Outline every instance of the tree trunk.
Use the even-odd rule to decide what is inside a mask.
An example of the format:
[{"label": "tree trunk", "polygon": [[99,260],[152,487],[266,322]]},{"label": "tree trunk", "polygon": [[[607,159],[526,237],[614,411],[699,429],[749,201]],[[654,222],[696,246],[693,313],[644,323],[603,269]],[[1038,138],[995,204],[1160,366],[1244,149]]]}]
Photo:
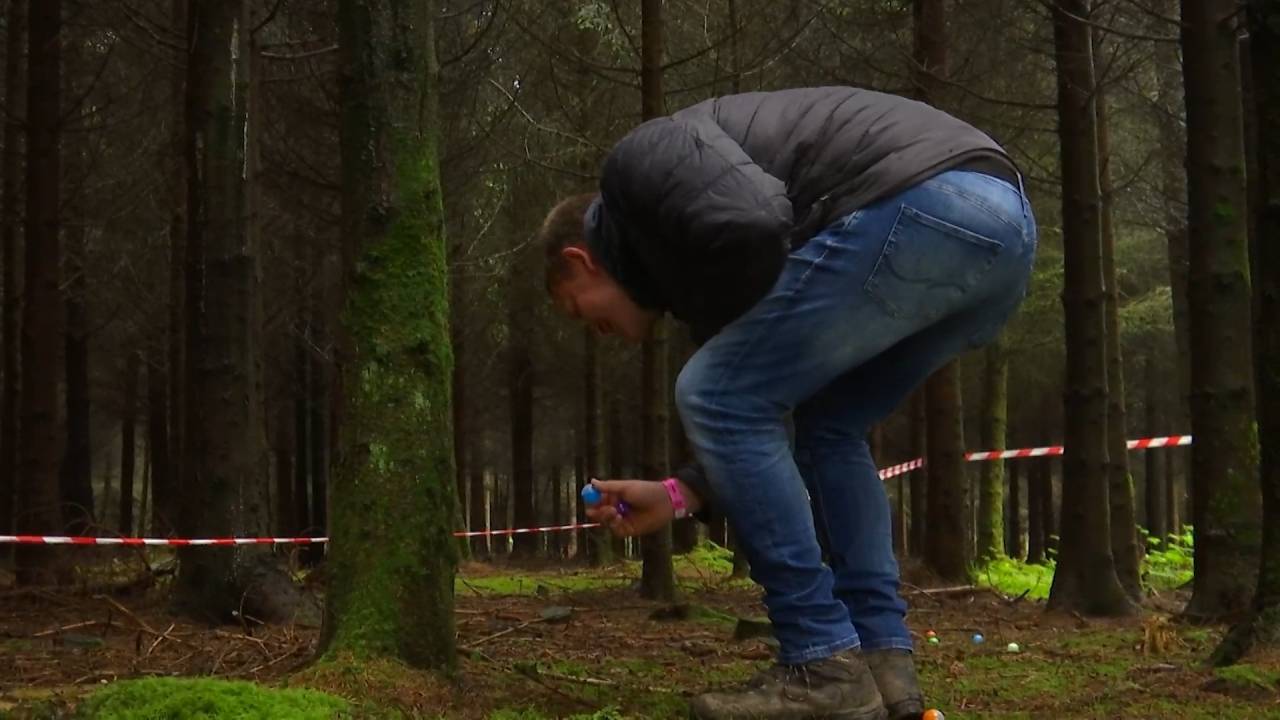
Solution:
[{"label": "tree trunk", "polygon": [[[1060,127],[1062,139],[1064,202],[1064,242],[1067,246],[1064,303],[1067,318],[1068,386],[1065,394],[1067,423],[1067,455],[1064,461],[1062,539],[1051,605],[1097,614],[1122,613],[1131,610],[1114,572],[1106,466],[1108,462],[1106,420],[1105,289],[1102,283],[1102,254],[1097,155],[1096,112],[1090,90],[1094,85],[1089,29],[1080,19],[1089,15],[1087,2],[1060,3],[1055,18],[1055,37],[1058,50]],[[1052,482],[1045,486],[1045,545],[1052,545]],[[1091,579],[1100,572],[1101,582]]]},{"label": "tree trunk", "polygon": [[[492,486],[492,500],[489,517],[490,529],[497,530],[509,528],[509,509],[510,485],[509,478],[493,473],[491,477]],[[504,556],[508,553],[510,536],[505,535],[491,536],[490,551],[495,558]]]},{"label": "tree trunk", "polygon": [[[67,200],[67,209],[74,221],[64,231],[63,294],[66,321],[65,350],[65,410],[67,447],[60,473],[60,496],[64,526],[72,535],[84,535],[95,522],[95,500],[92,482],[92,449],[90,433],[89,358],[88,342],[89,322],[85,305],[87,234],[86,177],[89,171],[85,150],[84,132],[74,134],[66,153],[74,183],[80,183]],[[74,84],[67,82],[65,86],[69,96],[78,91]],[[109,498],[104,497],[102,516],[105,523]]]},{"label": "tree trunk", "polygon": [[[1115,263],[1114,200],[1110,166],[1111,155],[1106,93],[1100,88],[1095,96],[1096,132],[1099,165],[1100,227],[1102,247],[1103,280],[1106,291],[1104,320],[1106,333],[1107,419],[1108,449],[1108,499],[1110,507],[1111,544],[1118,578],[1126,591],[1135,602],[1140,602],[1143,595],[1140,578],[1140,559],[1142,554],[1138,541],[1134,487],[1128,459],[1126,403],[1119,315],[1119,293]],[[1100,31],[1095,28],[1093,33],[1095,53],[1102,44]]]},{"label": "tree trunk", "polygon": [[1045,561],[1046,539],[1046,531],[1044,523],[1044,496],[1049,475],[1047,461],[1043,459],[1028,460],[1027,476],[1028,536],[1026,562],[1030,564],[1040,564]]},{"label": "tree trunk", "polygon": [[1066,321],[1067,387],[1064,394],[1066,420],[1063,471],[1062,536],[1048,607],[1094,615],[1130,614],[1134,609],[1118,578],[1111,543],[1108,468],[1106,338],[1098,156],[1091,33],[1085,19],[1090,16],[1090,0],[1057,0],[1053,13],[1058,86],[1058,104],[1063,193],[1064,281],[1063,302]]},{"label": "tree trunk", "polygon": [[1253,595],[1260,539],[1259,493],[1255,478],[1259,453],[1254,417],[1251,342],[1251,305],[1246,224],[1246,199],[1236,18],[1240,4],[1234,0],[1183,0],[1182,33],[1187,114],[1190,257],[1189,297],[1190,301],[1192,417],[1191,479],[1195,552],[1193,593],[1186,612],[1196,616],[1217,616],[1246,609]]},{"label": "tree trunk", "polygon": [[1021,462],[1014,461],[1007,464],[1008,486],[1008,493],[1006,497],[1006,506],[1007,510],[1005,550],[1007,555],[1013,559],[1021,561],[1025,556],[1025,548],[1023,543],[1022,508],[1022,478],[1026,465],[1025,461]]},{"label": "tree trunk", "polygon": [[[1171,449],[1149,450],[1145,452],[1145,520],[1149,536],[1160,541],[1163,545],[1170,531],[1166,524],[1165,462]],[[1154,369],[1154,359],[1149,354],[1145,360],[1146,397],[1145,402],[1147,436],[1153,436],[1160,434],[1159,419],[1159,388]]]},{"label": "tree trunk", "polygon": [[[533,453],[533,392],[534,370],[531,341],[534,334],[532,304],[526,280],[531,275],[526,264],[522,262],[527,254],[517,253],[512,257],[508,280],[507,316],[508,320],[508,372],[511,433],[512,501],[514,505],[514,522],[516,527],[524,528],[531,527],[536,523],[534,502]],[[513,557],[530,558],[536,554],[540,539],[534,534],[520,534],[512,537]]]},{"label": "tree trunk", "polygon": [[137,401],[137,391],[140,357],[136,351],[129,354],[126,361],[125,374],[124,406],[122,410],[121,433],[121,473],[119,519],[119,531],[122,535],[129,536],[133,535],[134,485],[136,442],[135,435],[135,424]]},{"label": "tree trunk", "polygon": [[393,0],[372,3],[339,0],[341,131],[344,330],[338,346],[342,427],[333,493],[326,616],[321,645],[325,656],[347,662],[373,655],[393,656],[412,665],[450,671],[456,665],[453,599],[458,547],[451,534],[456,500],[452,453],[450,394],[452,362],[448,325],[447,260],[437,154],[437,74],[433,25],[437,3]]},{"label": "tree trunk", "polygon": [[968,582],[972,558],[969,532],[970,490],[965,471],[959,365],[954,360],[936,373],[926,383],[928,410],[927,432],[928,442],[926,468],[928,479],[926,526],[926,540],[923,556],[928,566],[945,581]]},{"label": "tree trunk", "polygon": [[[58,388],[64,373],[64,341],[65,311],[60,285],[60,178],[61,0],[28,0],[27,166],[26,170],[25,269],[21,331],[21,373],[20,432],[16,526],[29,534],[59,534],[63,528],[59,507],[58,478],[65,445],[65,430],[58,413]],[[20,545],[16,552],[16,573],[19,584],[41,584],[51,582],[59,575],[55,555],[48,546]]]},{"label": "tree trunk", "polygon": [[1254,80],[1252,108],[1257,122],[1255,172],[1251,177],[1257,186],[1251,213],[1254,218],[1252,278],[1257,322],[1254,329],[1254,366],[1256,373],[1258,428],[1261,444],[1260,472],[1263,509],[1263,532],[1258,579],[1250,617],[1229,632],[1210,660],[1217,665],[1232,664],[1248,653],[1255,639],[1274,648],[1280,619],[1280,431],[1280,320],[1280,250],[1275,243],[1280,236],[1280,83],[1274,71],[1280,61],[1280,4],[1272,0],[1251,0],[1248,4],[1249,58]]},{"label": "tree trunk", "polygon": [[[559,526],[567,523],[564,517],[564,488],[562,482],[562,466],[558,463],[552,463],[549,474],[549,488],[551,496],[550,508],[551,512],[551,525]],[[553,559],[559,560],[563,557],[565,533],[556,531],[549,534],[548,539],[548,549]]]},{"label": "tree trunk", "polygon": [[[927,513],[923,520],[927,529],[923,555],[928,565],[944,579],[962,582],[968,579],[971,550],[969,539],[970,490],[964,467],[964,443],[958,361],[953,361],[932,376],[926,383],[928,451],[926,470],[928,481]],[[942,0],[914,0],[913,55],[916,63],[913,79],[916,98],[937,106],[942,106],[943,79],[947,74],[946,8]]]},{"label": "tree trunk", "polygon": [[[169,145],[162,153],[165,175],[170,178],[168,199],[172,209],[169,226],[170,267],[169,288],[168,408],[169,464],[163,477],[163,484],[155,484],[154,514],[165,523],[156,529],[162,533],[177,529],[183,504],[180,500],[185,482],[187,453],[185,443],[188,419],[186,408],[188,373],[186,345],[187,319],[186,309],[190,294],[198,291],[198,286],[188,286],[187,276],[192,270],[187,251],[186,232],[187,220],[187,168],[185,92],[186,83],[185,68],[177,66],[170,76],[171,105]],[[187,28],[186,0],[172,0],[171,15],[172,28]]]},{"label": "tree trunk", "polygon": [[[669,470],[686,466],[692,458],[692,453],[678,415],[673,413],[669,417],[668,426]],[[677,555],[688,554],[696,548],[699,540],[701,523],[691,516],[672,522],[673,553]],[[670,337],[670,362],[669,369],[681,368],[690,356],[687,336],[677,333]],[[678,372],[673,369],[669,376]]]},{"label": "tree trunk", "polygon": [[[584,407],[585,481],[600,477],[605,468],[602,381],[600,357],[601,350],[594,330],[588,327],[583,329],[584,347]],[[604,528],[596,528],[584,532],[579,541],[581,547],[586,548],[588,563],[595,568],[610,564],[613,560],[612,544],[609,531]],[[585,512],[580,512],[579,522],[586,522]]]},{"label": "tree trunk", "polygon": [[[10,0],[6,20],[6,46],[4,106],[6,110],[1,177],[3,184],[3,196],[0,207],[2,213],[3,275],[2,341],[3,347],[3,397],[0,401],[0,534],[14,534],[17,457],[19,442],[20,343],[18,334],[21,297],[19,262],[21,214],[19,210],[22,188],[22,154],[24,98],[24,61],[27,3],[23,0]],[[0,549],[0,559],[8,557],[12,548]]]},{"label": "tree trunk", "polygon": [[162,356],[151,361],[147,367],[148,418],[147,437],[147,462],[149,469],[147,476],[148,489],[144,489],[143,496],[144,508],[149,499],[150,519],[145,511],[140,514],[140,525],[145,526],[149,518],[152,531],[158,534],[167,534],[172,527],[172,519],[166,513],[172,502],[167,494],[170,486],[168,473],[171,467],[169,437],[168,399],[169,383],[168,373],[162,369],[166,358]]},{"label": "tree trunk", "polygon": [[[253,140],[246,129],[248,102],[258,102],[249,93],[250,69],[247,6],[240,0],[194,6],[188,24],[187,92],[188,166],[188,283],[196,288],[188,297],[188,420],[184,531],[199,537],[265,533],[267,509],[263,494],[266,484],[266,450],[259,371],[259,250],[246,222],[247,185],[244,171]],[[196,617],[227,618],[243,607],[249,557],[262,554],[240,546],[211,552],[208,548],[184,548],[179,551],[180,565],[174,600],[179,607]]]},{"label": "tree trunk", "polygon": [[[479,438],[468,437],[467,444],[470,491],[470,531],[486,531],[488,515],[486,506],[485,477],[483,470],[482,443]],[[470,552],[475,560],[489,557],[489,538],[483,535],[471,537]]]},{"label": "tree trunk", "polygon": [[[654,481],[660,480],[669,469],[668,434],[670,395],[668,364],[668,330],[666,320],[660,319],[655,323],[651,337],[642,344],[642,477]],[[663,0],[641,0],[641,116],[646,120],[658,117],[664,113],[663,77],[664,33]],[[669,601],[675,601],[676,589],[672,559],[672,529],[668,526],[642,539],[643,566],[640,593],[645,598]]]},{"label": "tree trunk", "polygon": [[[294,482],[294,451],[296,446],[294,420],[294,402],[286,395],[278,401],[274,426],[273,441],[276,463],[275,482],[276,516],[275,520],[276,532],[284,536],[293,535],[297,529],[297,523],[295,519]],[[291,378],[285,385],[292,386]]]},{"label": "tree trunk", "polygon": [[[1008,360],[1004,340],[1002,336],[985,349],[982,443],[985,450],[1004,450],[1007,444],[1008,380]],[[1004,533],[1004,461],[982,463],[979,487],[977,553],[979,559],[989,560],[1003,555]]]},{"label": "tree trunk", "polygon": [[[466,529],[468,517],[468,483],[470,458],[467,453],[467,414],[468,402],[466,376],[466,342],[462,312],[467,305],[466,300],[467,282],[465,268],[450,273],[450,303],[453,314],[451,321],[451,342],[454,361],[451,381],[453,436],[453,455],[455,459],[455,492],[458,502],[456,513],[459,527]],[[471,542],[464,538],[459,540],[459,551],[462,558],[467,559],[471,552]],[[450,251],[451,259],[461,254],[459,246],[455,245]]]},{"label": "tree trunk", "polygon": [[[912,556],[922,556],[926,545],[927,523],[927,487],[928,475],[925,469],[917,469],[909,472],[910,512],[908,550]],[[927,452],[927,395],[925,389],[918,389],[912,397],[910,404],[910,425],[911,459],[924,458]]]},{"label": "tree trunk", "polygon": [[[330,437],[331,385],[328,361],[315,353],[310,353],[311,371],[310,412],[308,441],[309,461],[311,475],[310,510],[311,525],[315,536],[328,536],[328,492],[330,469],[329,447]],[[314,565],[323,561],[325,550],[321,545],[307,546],[305,555],[308,562]]]},{"label": "tree trunk", "polygon": [[[294,465],[293,494],[294,533],[313,536],[319,534],[311,519],[310,487],[310,468],[311,462],[309,424],[312,416],[310,408],[310,393],[313,386],[310,380],[311,366],[306,338],[297,341],[295,356],[296,373],[294,387],[293,420],[294,425],[293,444]],[[309,336],[310,330],[306,328],[305,333]]]}]

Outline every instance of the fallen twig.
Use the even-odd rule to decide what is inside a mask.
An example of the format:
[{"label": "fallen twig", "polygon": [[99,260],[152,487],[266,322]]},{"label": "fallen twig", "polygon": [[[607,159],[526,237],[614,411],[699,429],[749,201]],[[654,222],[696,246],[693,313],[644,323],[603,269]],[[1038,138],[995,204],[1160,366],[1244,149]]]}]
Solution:
[{"label": "fallen twig", "polygon": [[89,620],[70,624],[45,630],[32,634],[30,637],[34,638],[39,637],[43,637],[71,630],[102,624],[102,621],[96,620]]},{"label": "fallen twig", "polygon": [[463,649],[471,649],[476,647],[481,644],[506,635],[537,623],[545,622],[544,618],[539,617],[531,620],[528,620],[516,625],[462,646]]}]

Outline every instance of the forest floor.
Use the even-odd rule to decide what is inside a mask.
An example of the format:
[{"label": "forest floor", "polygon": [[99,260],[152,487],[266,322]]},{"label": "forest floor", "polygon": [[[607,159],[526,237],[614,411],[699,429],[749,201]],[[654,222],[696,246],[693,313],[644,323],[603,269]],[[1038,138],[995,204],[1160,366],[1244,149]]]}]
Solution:
[{"label": "forest floor", "polygon": [[[549,718],[681,718],[690,695],[708,687],[740,681],[768,663],[772,650],[763,638],[735,639],[736,618],[761,618],[759,591],[749,581],[728,579],[726,558],[710,549],[676,560],[684,606],[642,601],[634,590],[639,565],[629,562],[607,570],[508,567],[474,563],[464,565],[457,587],[457,623],[461,673],[447,684],[416,673],[370,669],[368,675],[310,673],[305,684],[341,694],[379,698],[380,707],[358,706],[353,716],[526,720]],[[1280,718],[1280,651],[1253,656],[1248,664],[1216,672],[1203,663],[1225,628],[1181,623],[1173,613],[1178,597],[1155,596],[1139,618],[1102,621],[1045,612],[1043,602],[986,588],[928,590],[908,584],[909,624],[918,641],[918,664],[930,703],[951,718]],[[297,685],[318,637],[318,628],[243,625],[212,628],[181,620],[167,612],[162,589],[153,588],[130,595],[7,590],[0,586],[0,718],[65,718],[86,695],[121,678],[179,675],[249,680],[265,686]],[[929,629],[938,634],[938,645],[923,642]],[[986,636],[982,644],[972,643],[974,632]],[[1019,643],[1020,652],[1007,652],[1009,642]]]}]

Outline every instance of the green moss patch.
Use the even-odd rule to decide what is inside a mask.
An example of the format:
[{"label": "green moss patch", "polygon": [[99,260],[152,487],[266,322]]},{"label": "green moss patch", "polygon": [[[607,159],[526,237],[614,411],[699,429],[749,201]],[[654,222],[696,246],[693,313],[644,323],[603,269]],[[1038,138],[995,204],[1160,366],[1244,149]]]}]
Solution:
[{"label": "green moss patch", "polygon": [[93,694],[78,709],[75,717],[84,720],[268,720],[276,718],[290,718],[296,720],[326,720],[348,717],[348,704],[341,699],[313,690],[276,690],[245,682],[197,679],[154,678],[116,682]]}]

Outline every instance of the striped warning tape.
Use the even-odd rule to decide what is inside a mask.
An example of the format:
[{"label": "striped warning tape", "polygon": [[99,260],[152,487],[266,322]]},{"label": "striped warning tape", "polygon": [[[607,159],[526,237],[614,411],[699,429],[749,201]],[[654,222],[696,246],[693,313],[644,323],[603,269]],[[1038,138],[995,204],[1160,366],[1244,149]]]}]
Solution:
[{"label": "striped warning tape", "polygon": [[[0,544],[87,545],[111,546],[217,546],[279,544],[307,544],[328,543],[329,537],[243,537],[183,539],[179,538],[93,537],[73,536],[0,535]],[[966,459],[971,462],[1062,455],[1064,451],[1062,446],[1043,447],[966,453]],[[456,537],[504,536],[565,531],[598,527],[599,523],[584,523],[527,528],[457,532],[452,534]],[[1176,435],[1129,440],[1126,445],[1132,450],[1191,445],[1193,440],[1191,435]],[[888,479],[924,467],[924,458],[916,459],[879,470],[880,479]]]}]

